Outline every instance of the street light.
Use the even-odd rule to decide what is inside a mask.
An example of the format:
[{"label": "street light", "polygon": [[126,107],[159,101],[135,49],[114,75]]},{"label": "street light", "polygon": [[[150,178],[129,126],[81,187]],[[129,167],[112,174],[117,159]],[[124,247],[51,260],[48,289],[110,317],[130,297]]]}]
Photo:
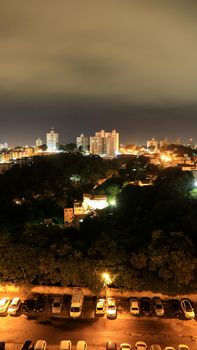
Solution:
[{"label": "street light", "polygon": [[103,273],[102,274],[102,278],[104,282],[105,292],[105,298],[107,299],[108,284],[110,284],[112,282],[110,277],[109,273],[105,272]]}]

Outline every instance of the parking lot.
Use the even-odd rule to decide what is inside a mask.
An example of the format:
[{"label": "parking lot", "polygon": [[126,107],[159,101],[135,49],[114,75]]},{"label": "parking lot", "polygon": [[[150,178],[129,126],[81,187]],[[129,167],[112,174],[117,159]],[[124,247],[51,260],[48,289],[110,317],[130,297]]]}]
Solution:
[{"label": "parking lot", "polygon": [[[52,305],[55,295],[42,295],[32,294],[27,300],[34,301],[35,304],[32,310],[23,311],[23,304],[26,300],[23,300],[19,310],[14,316],[19,318],[22,314],[29,318],[37,318],[41,319],[52,318],[70,318],[71,295],[65,295],[61,296],[62,303],[61,312],[60,314],[52,314]],[[100,317],[107,318],[105,313],[101,316],[97,316],[95,311],[96,309],[96,301],[97,301],[95,297],[85,297],[84,299],[81,317],[83,319],[92,319]],[[156,316],[152,301],[150,299],[150,312],[148,316],[143,314],[141,308],[138,318],[142,318],[146,317],[151,318],[169,319],[176,318],[172,311],[169,300],[162,300],[164,310],[164,314],[162,317]],[[130,314],[130,309],[129,298],[116,298],[116,302],[117,314],[116,319],[131,319],[136,317]],[[196,316],[197,314],[197,304],[193,304],[194,309]],[[185,320],[183,312],[181,312],[179,319]],[[8,313],[1,315],[2,316],[6,316]],[[36,309],[35,305],[39,307]],[[194,318],[197,319],[197,316]]]}]

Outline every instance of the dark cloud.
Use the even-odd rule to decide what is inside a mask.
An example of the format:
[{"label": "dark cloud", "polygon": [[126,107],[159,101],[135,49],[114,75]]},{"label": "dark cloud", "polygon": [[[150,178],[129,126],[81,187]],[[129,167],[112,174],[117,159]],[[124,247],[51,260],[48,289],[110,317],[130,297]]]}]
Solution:
[{"label": "dark cloud", "polygon": [[[105,106],[110,106],[110,110],[119,110],[119,118],[127,123],[136,106],[153,106],[154,111],[160,108],[156,118],[163,118],[170,125],[170,117],[167,113],[166,106],[177,106],[180,114],[176,116],[180,121],[186,110],[180,107],[184,105],[193,106],[197,105],[197,47],[196,43],[197,33],[197,2],[193,0],[154,0],[120,0],[85,0],[81,1],[69,0],[16,1],[2,0],[0,16],[0,92],[1,100],[4,104],[16,106],[11,115],[8,106],[0,118],[22,118],[19,113],[20,107],[14,101],[24,101],[26,110],[25,123],[27,118],[37,118],[46,122],[49,114],[60,121],[61,116],[50,113],[49,105],[53,102],[59,112],[64,104],[63,110],[75,111],[75,115],[80,115],[80,111],[86,106],[86,113],[92,115],[92,130],[96,124],[95,120],[101,110],[106,111]],[[114,123],[119,127],[112,117],[106,114],[103,121],[109,118],[109,127]],[[67,104],[70,100],[74,101],[75,108],[68,109]],[[71,121],[65,118],[67,125],[71,125]]]}]

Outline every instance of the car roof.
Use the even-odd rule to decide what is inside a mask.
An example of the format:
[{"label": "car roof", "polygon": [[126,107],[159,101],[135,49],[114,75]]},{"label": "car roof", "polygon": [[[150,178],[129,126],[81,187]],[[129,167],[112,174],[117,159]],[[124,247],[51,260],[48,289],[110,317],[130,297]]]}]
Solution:
[{"label": "car roof", "polygon": [[43,343],[47,343],[46,342],[45,340],[37,340],[36,344],[35,345],[34,349],[40,349],[41,346],[42,348]]},{"label": "car roof", "polygon": [[17,297],[13,299],[11,303],[11,304],[18,303],[19,300],[20,302],[20,298],[18,297]]},{"label": "car roof", "polygon": [[156,350],[161,350],[161,346],[158,344],[152,344],[150,348]]},{"label": "car roof", "polygon": [[60,340],[59,349],[68,349],[69,345],[71,345],[71,341],[69,340],[62,340],[61,342]]}]

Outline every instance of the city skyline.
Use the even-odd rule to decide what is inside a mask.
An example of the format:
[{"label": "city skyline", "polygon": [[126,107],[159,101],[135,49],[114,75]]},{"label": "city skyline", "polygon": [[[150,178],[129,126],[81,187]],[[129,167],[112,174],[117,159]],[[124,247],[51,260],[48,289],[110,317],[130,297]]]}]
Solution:
[{"label": "city skyline", "polygon": [[[97,131],[102,129],[109,130],[116,129],[120,134],[120,144],[128,144],[135,143],[141,145],[147,143],[145,142],[153,137],[159,140],[161,140],[167,137],[169,141],[174,142],[180,137],[181,142],[186,144],[191,137],[196,144],[197,140],[196,134],[197,124],[197,120],[196,116],[197,110],[193,107],[188,108],[186,107],[181,110],[177,108],[172,108],[162,112],[167,113],[168,111],[169,119],[167,120],[158,120],[158,113],[162,110],[158,108],[154,109],[149,107],[143,109],[140,107],[136,107],[133,113],[135,115],[124,124],[124,117],[118,118],[121,114],[120,110],[109,111],[111,109],[104,107],[105,113],[114,113],[114,122],[111,123],[111,120],[105,120],[105,115],[102,115],[101,108],[100,106],[100,111],[94,114],[102,116],[96,119],[93,124],[91,115],[84,116],[84,119],[80,120],[80,114],[76,114],[76,120],[73,114],[68,128],[64,123],[65,120],[63,115],[60,114],[58,119],[53,118],[40,120],[39,121],[35,118],[25,121],[19,118],[12,121],[12,127],[7,130],[6,121],[1,125],[0,142],[3,143],[7,142],[10,147],[29,145],[34,145],[37,138],[41,138],[45,144],[46,142],[46,134],[52,128],[59,133],[59,143],[65,144],[72,142],[76,143],[76,137],[82,133],[86,136],[90,137]],[[179,121],[177,122],[176,118],[177,112],[179,115]],[[188,111],[187,119],[185,117],[186,111]],[[127,117],[129,112],[125,112]]]}]

